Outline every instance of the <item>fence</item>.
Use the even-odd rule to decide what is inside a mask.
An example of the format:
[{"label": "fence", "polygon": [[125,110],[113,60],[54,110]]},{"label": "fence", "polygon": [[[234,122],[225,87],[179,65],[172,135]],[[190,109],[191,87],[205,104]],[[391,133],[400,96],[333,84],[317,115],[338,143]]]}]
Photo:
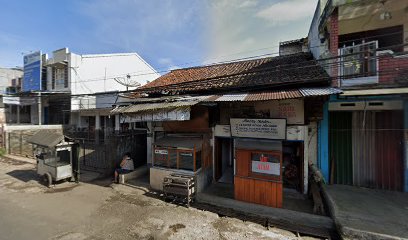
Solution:
[{"label": "fence", "polygon": [[130,152],[134,163],[135,167],[145,164],[147,159],[146,155],[147,151],[146,136],[146,131],[131,131],[129,132],[111,135],[101,141],[97,141],[93,139],[78,138],[74,139],[79,142],[80,146],[79,156],[81,165],[86,168],[103,172],[110,175],[118,165],[124,153]]}]

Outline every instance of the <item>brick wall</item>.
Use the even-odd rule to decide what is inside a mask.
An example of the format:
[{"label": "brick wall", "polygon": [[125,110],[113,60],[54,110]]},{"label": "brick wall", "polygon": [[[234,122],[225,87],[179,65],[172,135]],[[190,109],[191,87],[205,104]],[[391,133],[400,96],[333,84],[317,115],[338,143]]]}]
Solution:
[{"label": "brick wall", "polygon": [[[329,47],[332,57],[336,57],[338,56],[338,12],[337,7],[332,13],[329,19],[329,32],[330,36],[329,43]],[[331,69],[331,76],[335,77],[336,76],[338,75],[338,65],[336,64],[337,58],[333,59],[333,65]],[[336,87],[338,86],[338,82],[337,78],[333,78],[332,82],[332,86]]]},{"label": "brick wall", "polygon": [[383,55],[379,57],[379,85],[385,85],[400,84],[407,85],[408,81],[408,57],[394,57],[390,55]]}]

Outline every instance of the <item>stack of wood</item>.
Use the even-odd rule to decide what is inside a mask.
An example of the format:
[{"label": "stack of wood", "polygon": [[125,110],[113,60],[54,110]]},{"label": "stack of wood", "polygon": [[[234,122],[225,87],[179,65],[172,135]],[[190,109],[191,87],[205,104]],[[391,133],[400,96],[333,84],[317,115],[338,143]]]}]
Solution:
[{"label": "stack of wood", "polygon": [[181,203],[185,203],[189,207],[190,203],[194,200],[196,192],[195,189],[195,183],[194,176],[188,175],[176,174],[172,174],[164,178],[163,183],[163,189],[165,200],[169,199],[171,196],[174,201],[177,201]]}]

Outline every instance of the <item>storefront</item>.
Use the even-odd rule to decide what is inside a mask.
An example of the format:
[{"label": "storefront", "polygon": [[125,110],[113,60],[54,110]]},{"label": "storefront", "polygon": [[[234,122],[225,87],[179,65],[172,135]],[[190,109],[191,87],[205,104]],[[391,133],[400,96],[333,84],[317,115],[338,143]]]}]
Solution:
[{"label": "storefront", "polygon": [[314,150],[303,146],[309,142],[308,127],[305,123],[304,106],[304,99],[292,99],[269,101],[261,101],[226,103],[220,103],[220,122],[229,124],[217,124],[214,128],[214,181],[220,184],[230,184],[233,189],[233,197],[237,200],[279,208],[283,206],[284,192],[295,192],[300,195],[307,193],[308,183],[308,164],[309,150]]},{"label": "storefront", "polygon": [[338,99],[334,99],[328,104],[329,118],[329,150],[330,182],[336,184],[343,184],[364,187],[397,191],[404,191],[404,130],[404,120],[406,123],[406,116],[404,116],[404,101],[397,97],[360,96],[357,98],[353,96],[347,96],[347,98]]}]

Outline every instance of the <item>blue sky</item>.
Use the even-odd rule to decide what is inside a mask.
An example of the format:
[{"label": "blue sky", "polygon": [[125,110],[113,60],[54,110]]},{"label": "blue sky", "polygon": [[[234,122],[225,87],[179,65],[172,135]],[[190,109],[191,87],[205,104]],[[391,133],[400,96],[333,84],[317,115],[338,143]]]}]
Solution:
[{"label": "blue sky", "polygon": [[149,63],[159,71],[251,56],[261,54],[276,52],[279,41],[289,40],[306,36],[318,0],[207,0],[78,0],[64,0],[59,1],[49,0],[0,0],[0,67],[22,66],[22,54],[38,50],[48,53],[66,46],[73,52],[80,54],[115,53],[120,52],[137,52]]}]

